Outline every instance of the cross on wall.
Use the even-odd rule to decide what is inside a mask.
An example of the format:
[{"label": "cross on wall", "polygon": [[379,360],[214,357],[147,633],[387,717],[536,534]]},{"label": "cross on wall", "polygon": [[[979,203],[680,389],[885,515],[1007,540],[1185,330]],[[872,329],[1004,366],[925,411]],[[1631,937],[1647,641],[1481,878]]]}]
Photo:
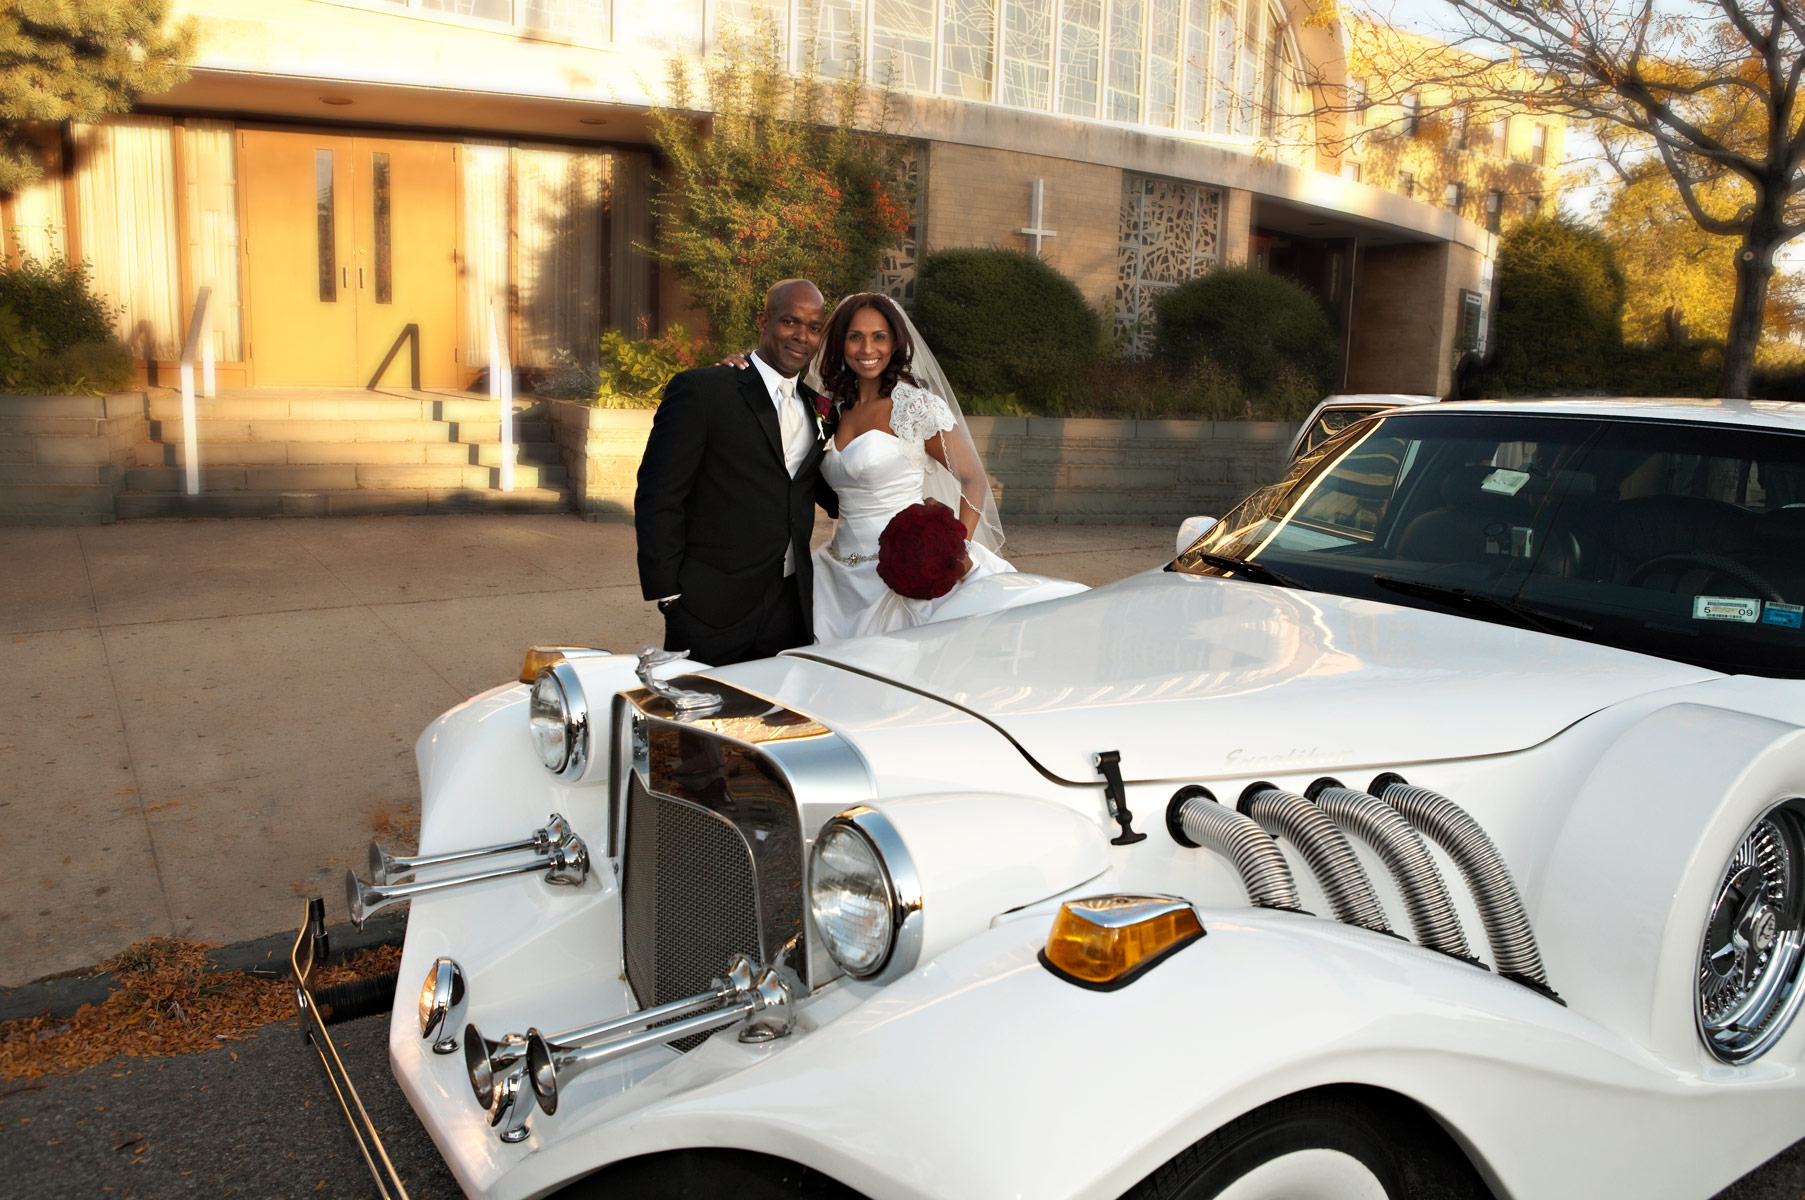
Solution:
[{"label": "cross on wall", "polygon": [[1015,231],[1029,239],[1031,254],[1038,259],[1042,256],[1043,239],[1057,235],[1057,231],[1044,228],[1043,208],[1044,200],[1044,178],[1036,178],[1032,184],[1030,207],[1029,226]]}]

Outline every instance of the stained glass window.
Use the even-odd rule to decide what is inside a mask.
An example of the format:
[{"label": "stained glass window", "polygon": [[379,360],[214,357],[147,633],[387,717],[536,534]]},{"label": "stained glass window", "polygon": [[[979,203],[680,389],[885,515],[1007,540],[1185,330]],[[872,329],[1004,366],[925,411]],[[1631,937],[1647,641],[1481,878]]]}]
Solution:
[{"label": "stained glass window", "polygon": [[1214,97],[1210,131],[1219,134],[1228,134],[1233,128],[1235,68],[1240,6],[1238,0],[1219,0],[1214,4],[1215,34]]},{"label": "stained glass window", "polygon": [[420,0],[419,7],[429,11],[437,11],[503,22],[511,22],[513,18],[513,0]]},{"label": "stained glass window", "polygon": [[1284,86],[1281,71],[1281,48],[1284,38],[1283,28],[1275,13],[1269,12],[1266,19],[1267,31],[1264,70],[1264,88],[1260,116],[1260,136],[1272,139],[1280,134],[1280,119],[1284,102]]},{"label": "stained glass window", "polygon": [[762,22],[769,21],[771,30],[779,45],[787,47],[789,43],[787,3],[768,2],[764,0],[717,0],[715,7],[717,29],[731,29],[741,33],[750,33],[760,30]]},{"label": "stained glass window", "polygon": [[943,0],[941,91],[945,95],[966,99],[988,101],[992,96],[995,14],[990,0]]},{"label": "stained glass window", "polygon": [[1145,124],[1162,128],[1172,128],[1176,123],[1178,113],[1180,53],[1182,36],[1183,0],[1150,0],[1148,12],[1148,76]]},{"label": "stained glass window", "polygon": [[1105,115],[1108,120],[1139,123],[1143,58],[1142,48],[1145,0],[1109,0],[1109,65]]},{"label": "stained glass window", "polygon": [[[606,0],[521,0],[519,21],[525,28],[590,40],[605,40],[609,35],[609,6]],[[700,7],[698,3],[695,23],[698,36],[693,43],[673,42],[673,47],[680,45],[700,50]],[[647,14],[641,13],[641,23],[649,16],[655,19],[657,13]],[[676,11],[672,11],[672,20],[682,20]],[[645,7],[628,4],[623,8]],[[646,28],[643,23],[636,28]]]},{"label": "stained glass window", "polygon": [[1182,92],[1180,126],[1184,130],[1198,132],[1207,128],[1209,101],[1209,23],[1211,6],[1207,0],[1191,0],[1186,8],[1185,39],[1181,71]]},{"label": "stained glass window", "polygon": [[1037,109],[1048,108],[1051,89],[1053,30],[1053,0],[1004,0],[1003,65],[1001,84],[1001,101],[1006,104]]},{"label": "stained glass window", "polygon": [[1259,54],[1261,44],[1260,17],[1261,10],[1251,2],[1243,7],[1244,22],[1237,36],[1239,59],[1236,92],[1236,112],[1235,133],[1245,136],[1254,133],[1254,119],[1256,115]]},{"label": "stained glass window", "polygon": [[804,0],[798,17],[804,56],[812,53],[814,69],[822,76],[832,78],[847,78],[858,73],[864,22],[864,0]]},{"label": "stained glass window", "polygon": [[1061,0],[1061,21],[1059,51],[1059,111],[1066,114],[1089,117],[1096,117],[1101,76],[1101,0]]},{"label": "stained glass window", "polygon": [[904,90],[930,92],[934,90],[933,70],[935,7],[933,0],[873,0],[872,59],[872,81]]}]

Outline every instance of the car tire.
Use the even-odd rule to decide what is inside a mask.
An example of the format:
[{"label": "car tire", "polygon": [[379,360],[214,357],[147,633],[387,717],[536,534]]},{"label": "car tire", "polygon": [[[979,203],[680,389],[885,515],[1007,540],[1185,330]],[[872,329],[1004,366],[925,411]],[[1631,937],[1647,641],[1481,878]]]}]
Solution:
[{"label": "car tire", "polygon": [[1374,1089],[1349,1087],[1323,1089],[1285,1098],[1244,1115],[1183,1151],[1125,1194],[1124,1200],[1489,1200],[1492,1194],[1451,1138],[1421,1108],[1397,1096]]}]

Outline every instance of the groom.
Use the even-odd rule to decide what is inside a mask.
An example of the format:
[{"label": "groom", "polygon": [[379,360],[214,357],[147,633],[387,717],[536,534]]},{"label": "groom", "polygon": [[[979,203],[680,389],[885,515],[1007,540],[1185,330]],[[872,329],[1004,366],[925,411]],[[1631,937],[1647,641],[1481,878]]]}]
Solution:
[{"label": "groom", "polygon": [[837,502],[818,474],[824,445],[814,410],[815,393],[799,380],[819,343],[825,320],[823,296],[809,280],[786,280],[770,288],[759,320],[760,340],[746,368],[718,366],[680,372],[667,385],[642,458],[634,502],[641,592],[665,615],[665,646],[715,666],[762,657],[812,641],[812,578],[809,544],[816,503],[836,515]]}]

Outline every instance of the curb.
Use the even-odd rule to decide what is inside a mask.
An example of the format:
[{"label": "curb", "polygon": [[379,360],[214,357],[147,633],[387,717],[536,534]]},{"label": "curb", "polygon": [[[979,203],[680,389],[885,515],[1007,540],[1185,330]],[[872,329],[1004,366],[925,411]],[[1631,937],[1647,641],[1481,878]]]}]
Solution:
[{"label": "curb", "polygon": [[[96,970],[91,973],[75,972],[42,979],[0,991],[0,1022],[42,1015],[57,1018],[71,1017],[85,1004],[100,1004],[114,992],[117,978],[110,971]],[[259,978],[285,978],[290,974],[289,958],[296,934],[288,931],[208,950],[211,971],[240,971]],[[377,915],[367,920],[361,932],[348,923],[329,926],[330,950],[327,962],[338,962],[363,949],[402,943],[407,919],[404,914]]]}]

